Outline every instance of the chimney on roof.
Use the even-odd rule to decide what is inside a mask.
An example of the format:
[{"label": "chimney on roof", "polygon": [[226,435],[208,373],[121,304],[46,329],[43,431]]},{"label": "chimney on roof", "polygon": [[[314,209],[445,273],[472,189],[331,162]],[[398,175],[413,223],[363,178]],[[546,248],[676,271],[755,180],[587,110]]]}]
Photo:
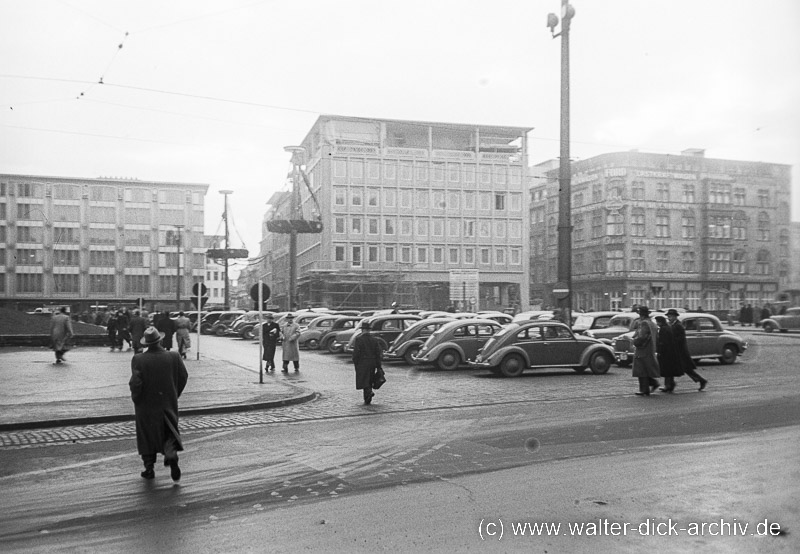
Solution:
[{"label": "chimney on roof", "polygon": [[704,158],[705,153],[705,149],[690,148],[682,151],[680,155],[699,158]]}]

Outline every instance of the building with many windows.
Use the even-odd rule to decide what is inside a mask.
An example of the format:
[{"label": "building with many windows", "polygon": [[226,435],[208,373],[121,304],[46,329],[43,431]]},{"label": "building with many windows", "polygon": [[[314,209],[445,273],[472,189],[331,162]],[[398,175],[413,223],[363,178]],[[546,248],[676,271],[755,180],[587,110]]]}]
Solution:
[{"label": "building with many windows", "polygon": [[69,304],[74,311],[89,309],[93,306],[132,304],[143,298],[149,309],[167,309],[188,302],[192,283],[203,278],[205,266],[204,223],[204,198],[209,185],[105,178],[94,179],[0,174],[0,305],[22,310],[47,304]]},{"label": "building with many windows", "polygon": [[[321,116],[303,141],[308,187],[301,186],[300,207],[307,220],[318,215],[323,225],[322,233],[298,235],[298,306],[358,307],[362,308],[387,307],[395,300],[404,306],[443,310],[452,302],[466,309],[494,309],[527,304],[528,260],[527,235],[528,213],[525,207],[528,128]],[[266,222],[290,218],[293,194],[281,191],[270,198],[261,245],[264,279],[273,289],[273,303],[285,307],[288,288],[288,236],[269,232]]]},{"label": "building with many windows", "polygon": [[[754,307],[777,300],[791,282],[790,169],[788,165],[704,158],[703,150],[691,149],[678,156],[635,152],[605,154],[572,163],[571,200],[573,309],[584,308],[592,310],[626,308],[634,304],[648,304],[651,308],[686,307],[725,312],[750,302]],[[558,245],[558,162],[548,162],[534,168],[530,186],[531,295],[534,303],[555,304],[551,291],[557,275]]]}]

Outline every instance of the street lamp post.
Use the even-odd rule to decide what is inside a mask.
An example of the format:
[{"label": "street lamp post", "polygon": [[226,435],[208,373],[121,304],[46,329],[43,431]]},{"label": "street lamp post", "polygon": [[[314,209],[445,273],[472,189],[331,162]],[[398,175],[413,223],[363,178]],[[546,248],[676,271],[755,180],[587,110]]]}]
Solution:
[{"label": "street lamp post", "polygon": [[[285,146],[284,150],[292,154],[292,190],[290,200],[290,220],[302,220],[302,214],[300,196],[300,167],[303,163],[303,157],[305,153],[305,148],[298,146]],[[292,226],[290,231],[289,272],[288,311],[294,311],[297,300],[297,237],[298,233],[296,227]]]},{"label": "street lamp post", "polygon": [[571,323],[572,286],[571,255],[572,251],[571,238],[572,229],[571,222],[571,180],[570,153],[569,56],[569,34],[571,22],[576,12],[567,0],[561,0],[561,32],[557,34],[553,31],[560,21],[555,14],[548,14],[547,25],[554,37],[561,36],[561,92],[560,137],[559,192],[558,245],[558,282],[553,292],[557,299],[563,320],[567,324]]},{"label": "street lamp post", "polygon": [[224,310],[230,310],[229,278],[229,261],[228,256],[230,248],[228,213],[228,195],[232,194],[233,190],[220,190],[220,194],[224,195],[224,210],[223,217],[225,224],[225,244],[224,271]]},{"label": "street lamp post", "polygon": [[177,245],[176,254],[176,296],[176,309],[180,311],[182,309],[181,302],[181,290],[183,282],[181,272],[181,264],[180,260],[181,254],[181,242],[182,244],[181,231],[184,225],[175,225],[176,229],[176,247]]}]

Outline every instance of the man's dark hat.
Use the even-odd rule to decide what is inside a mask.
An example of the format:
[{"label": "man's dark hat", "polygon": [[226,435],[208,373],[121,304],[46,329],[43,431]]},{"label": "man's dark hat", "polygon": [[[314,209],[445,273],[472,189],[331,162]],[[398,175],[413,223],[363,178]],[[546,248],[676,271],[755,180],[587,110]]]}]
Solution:
[{"label": "man's dark hat", "polygon": [[166,333],[160,332],[155,328],[151,326],[146,329],[144,334],[140,341],[142,345],[146,346],[150,346],[159,343],[164,337]]},{"label": "man's dark hat", "polygon": [[659,315],[654,318],[656,322],[661,323],[667,323],[666,317]]},{"label": "man's dark hat", "polygon": [[675,309],[668,309],[666,313],[667,316],[679,316],[679,312]]},{"label": "man's dark hat", "polygon": [[266,313],[264,317],[271,320],[275,318],[274,317],[273,314],[268,312],[269,313]]},{"label": "man's dark hat", "polygon": [[649,308],[646,306],[639,306],[638,311],[639,315],[643,317],[645,317],[649,316],[650,312]]}]

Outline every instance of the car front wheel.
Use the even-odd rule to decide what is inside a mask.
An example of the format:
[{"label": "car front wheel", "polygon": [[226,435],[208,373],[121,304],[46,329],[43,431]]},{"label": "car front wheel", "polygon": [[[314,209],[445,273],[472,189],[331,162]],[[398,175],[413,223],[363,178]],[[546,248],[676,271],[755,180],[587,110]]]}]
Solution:
[{"label": "car front wheel", "polygon": [[765,323],[763,326],[763,330],[768,333],[771,333],[777,329],[775,325],[771,323]]},{"label": "car front wheel", "polygon": [[613,360],[609,354],[602,352],[597,352],[590,357],[589,367],[593,374],[599,375],[606,374],[609,370],[613,362]]},{"label": "car front wheel", "polygon": [[526,366],[524,359],[519,354],[510,354],[503,359],[500,366],[500,371],[503,376],[508,377],[517,377],[521,375]]},{"label": "car front wheel", "polygon": [[461,361],[459,353],[453,349],[448,349],[441,353],[437,360],[437,367],[442,370],[452,370],[456,369],[459,365]]},{"label": "car front wheel", "polygon": [[421,348],[419,345],[413,345],[408,348],[404,354],[404,359],[408,365],[417,365],[418,363],[412,358],[418,354]]},{"label": "car front wheel", "polygon": [[242,332],[242,338],[246,340],[252,340],[257,337],[256,336],[255,332],[254,332],[252,327],[249,327],[243,331]]},{"label": "car front wheel", "polygon": [[738,349],[735,345],[727,344],[723,347],[722,354],[719,358],[719,362],[724,365],[729,365],[734,363],[738,355]]},{"label": "car front wheel", "polygon": [[313,350],[317,350],[319,347],[319,341],[314,338],[310,338],[305,344],[306,348]]}]

